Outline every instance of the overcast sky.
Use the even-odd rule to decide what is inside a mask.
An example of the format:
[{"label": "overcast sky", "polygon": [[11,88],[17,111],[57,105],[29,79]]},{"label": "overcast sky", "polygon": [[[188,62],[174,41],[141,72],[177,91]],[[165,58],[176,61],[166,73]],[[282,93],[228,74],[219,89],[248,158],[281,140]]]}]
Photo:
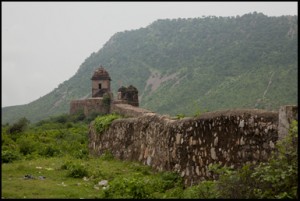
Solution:
[{"label": "overcast sky", "polygon": [[2,16],[2,107],[16,105],[27,104],[49,93],[61,83],[73,76],[83,62],[92,52],[96,52],[117,32],[136,29],[147,26],[157,19],[193,18],[212,15],[217,16],[235,16],[255,12],[261,12],[269,16],[298,15],[298,1],[286,2],[199,2],[190,2],[1,2]]}]

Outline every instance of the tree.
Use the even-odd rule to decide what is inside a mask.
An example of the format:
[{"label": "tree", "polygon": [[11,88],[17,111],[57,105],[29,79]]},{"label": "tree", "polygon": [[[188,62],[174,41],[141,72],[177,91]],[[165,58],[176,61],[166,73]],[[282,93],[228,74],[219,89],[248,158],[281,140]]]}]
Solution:
[{"label": "tree", "polygon": [[24,117],[21,118],[15,123],[11,126],[9,127],[8,132],[9,134],[10,132],[10,134],[23,132],[27,127],[30,122],[29,120]]}]

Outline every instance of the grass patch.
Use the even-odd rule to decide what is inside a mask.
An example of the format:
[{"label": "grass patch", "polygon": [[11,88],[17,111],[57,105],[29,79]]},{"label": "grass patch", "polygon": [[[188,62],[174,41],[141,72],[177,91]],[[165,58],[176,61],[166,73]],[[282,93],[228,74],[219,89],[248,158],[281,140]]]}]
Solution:
[{"label": "grass patch", "polygon": [[[154,172],[149,166],[145,166],[138,163],[118,160],[114,159],[106,160],[106,158],[90,158],[85,160],[74,158],[75,157],[61,157],[43,158],[28,160],[21,160],[8,163],[2,164],[2,198],[86,198],[155,198],[163,197],[160,187],[165,187],[166,182],[169,186],[170,179],[161,173]],[[83,167],[86,172],[82,175],[76,176],[70,174],[79,167],[79,169]],[[98,184],[103,180],[107,180],[110,187],[106,189]],[[26,179],[24,175],[31,175],[34,179]],[[118,192],[123,192],[123,194],[117,193]]]}]

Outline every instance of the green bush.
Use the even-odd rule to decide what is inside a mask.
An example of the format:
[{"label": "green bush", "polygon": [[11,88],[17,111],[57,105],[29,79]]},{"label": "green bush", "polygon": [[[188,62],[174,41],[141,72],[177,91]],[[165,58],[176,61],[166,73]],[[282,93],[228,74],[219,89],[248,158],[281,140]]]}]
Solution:
[{"label": "green bush", "polygon": [[6,149],[16,150],[18,146],[18,144],[11,138],[13,138],[11,134],[7,134],[3,132],[2,133],[1,137],[2,136],[1,142],[2,140],[2,150],[4,150],[4,146]]},{"label": "green bush", "polygon": [[14,161],[19,160],[21,157],[19,153],[19,152],[12,150],[2,150],[1,155],[2,153],[1,157],[2,163],[10,163]]},{"label": "green bush", "polygon": [[[183,198],[184,190],[182,187],[176,187],[165,191],[164,193],[163,191],[163,195],[162,198],[167,199],[165,198],[172,199],[179,199]],[[161,196],[157,197],[160,198],[161,198]]]},{"label": "green bush", "polygon": [[116,119],[121,118],[121,116],[116,114],[107,114],[109,115],[101,116],[97,117],[94,121],[94,125],[97,132],[97,133],[101,133],[108,129],[112,121]]},{"label": "green bush", "polygon": [[178,173],[174,172],[169,172],[168,171],[160,173],[161,175],[163,186],[162,185],[163,190],[171,189],[172,188],[176,187],[180,186],[178,187],[183,187],[182,184],[182,179]]},{"label": "green bush", "polygon": [[52,144],[53,145],[47,145],[42,148],[43,147],[40,147],[41,151],[40,150],[39,155],[49,157],[59,156],[60,155],[60,151],[59,148]]},{"label": "green bush", "polygon": [[75,165],[70,168],[68,173],[67,176],[75,178],[83,178],[84,176],[88,176],[88,172],[86,168],[84,167],[86,166],[80,165]]},{"label": "green bush", "polygon": [[[136,164],[132,164],[132,169],[137,172],[133,175],[129,177],[123,178],[125,177],[117,177],[112,180],[109,185],[109,188],[105,189],[104,194],[104,198],[131,198],[135,199],[154,198],[166,197],[170,198],[171,197],[175,198],[183,192],[183,185],[181,177],[177,173],[171,172],[161,172],[155,177],[145,177],[145,175],[149,175],[149,173],[144,174],[143,169],[139,168],[140,166]],[[165,196],[162,195],[167,191],[169,193]],[[150,167],[145,167],[143,168],[147,169]]]},{"label": "green bush", "polygon": [[24,155],[29,155],[36,151],[38,146],[37,147],[37,142],[35,142],[35,140],[31,137],[27,136],[24,136],[20,137],[17,141],[17,142],[19,145],[20,153]]},{"label": "green bush", "polygon": [[254,192],[255,197],[262,199],[282,199],[286,198],[291,199],[298,199],[298,192],[297,194],[298,187],[298,122],[294,120],[290,126],[289,134],[283,139],[276,144],[277,149],[278,151],[273,154],[268,163],[262,163],[256,168],[254,173],[252,174],[252,178],[258,183],[255,185]]},{"label": "green bush", "polygon": [[89,157],[89,153],[87,149],[78,149],[75,151],[73,151],[72,156],[73,156],[78,159],[88,159]]},{"label": "green bush", "polygon": [[210,172],[211,171],[219,175],[219,177],[216,183],[217,190],[217,194],[218,198],[242,199],[255,198],[253,195],[251,188],[253,188],[253,182],[256,182],[251,179],[251,175],[253,172],[252,166],[248,165],[244,165],[243,168],[237,170],[233,170],[233,169],[226,166],[221,167],[219,164],[209,165]]},{"label": "green bush", "polygon": [[8,133],[12,133],[11,134],[23,132],[27,127],[30,122],[29,120],[24,117],[22,119],[21,117],[18,121],[8,128]]},{"label": "green bush", "polygon": [[111,102],[111,99],[109,95],[108,94],[104,94],[103,97],[103,103],[105,107],[109,107]]},{"label": "green bush", "polygon": [[107,198],[126,198],[141,199],[148,198],[150,195],[143,181],[139,178],[133,177],[129,177],[131,178],[117,178],[112,181],[107,189],[104,190],[104,197]]},{"label": "green bush", "polygon": [[61,166],[61,169],[66,170],[68,170],[67,175],[68,177],[77,178],[82,178],[86,176],[88,176],[88,172],[87,167],[83,164],[77,162],[67,161]]},{"label": "green bush", "polygon": [[75,123],[80,121],[84,121],[85,119],[86,118],[84,113],[83,110],[81,110],[76,113],[72,115],[70,115],[70,120]]},{"label": "green bush", "polygon": [[130,166],[132,170],[133,170],[142,174],[143,175],[150,175],[151,167],[149,166],[142,166],[138,163],[132,163]]},{"label": "green bush", "polygon": [[194,117],[199,117],[201,114],[200,106],[198,105],[196,101],[193,102],[194,108],[194,112],[195,110]]},{"label": "green bush", "polygon": [[177,119],[181,119],[185,118],[185,114],[177,114],[176,117]]},{"label": "green bush", "polygon": [[66,128],[72,128],[73,126],[74,125],[70,122],[69,122],[67,123],[66,124]]},{"label": "green bush", "polygon": [[55,117],[52,117],[51,120],[56,123],[60,123],[63,124],[67,122],[69,120],[70,116],[67,114],[63,114]]},{"label": "green bush", "polygon": [[207,180],[209,181],[203,181],[197,185],[187,188],[184,192],[183,197],[186,198],[192,198],[209,199],[214,199],[218,198],[218,192],[217,188],[216,183],[215,181],[211,181]]},{"label": "green bush", "polygon": [[113,160],[114,158],[113,154],[108,150],[103,151],[105,152],[99,157],[103,160],[107,160],[105,161]]},{"label": "green bush", "polygon": [[65,161],[61,166],[60,169],[63,170],[68,170],[73,164],[74,163],[70,160]]}]

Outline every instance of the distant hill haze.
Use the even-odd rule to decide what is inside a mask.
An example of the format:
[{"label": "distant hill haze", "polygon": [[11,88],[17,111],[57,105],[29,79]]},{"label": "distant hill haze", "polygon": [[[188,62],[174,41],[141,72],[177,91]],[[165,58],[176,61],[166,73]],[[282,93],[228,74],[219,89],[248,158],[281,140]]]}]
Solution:
[{"label": "distant hill haze", "polygon": [[90,55],[80,66],[74,76],[62,83],[55,89],[46,95],[26,105],[14,106],[2,108],[2,124],[7,122],[11,123],[22,117],[28,118],[32,123],[50,116],[69,112],[70,102],[71,100],[91,97],[91,77],[95,69],[102,65],[109,73],[111,77],[111,87],[115,97],[120,86],[134,85],[139,92],[140,107],[162,114],[176,115],[183,114],[189,116],[209,111],[237,108],[255,108],[277,111],[280,105],[297,104],[298,90],[297,86],[298,80],[298,21],[297,16],[270,17],[254,12],[242,16],[232,17],[215,17],[157,20],[145,28],[115,33],[99,51]]}]

